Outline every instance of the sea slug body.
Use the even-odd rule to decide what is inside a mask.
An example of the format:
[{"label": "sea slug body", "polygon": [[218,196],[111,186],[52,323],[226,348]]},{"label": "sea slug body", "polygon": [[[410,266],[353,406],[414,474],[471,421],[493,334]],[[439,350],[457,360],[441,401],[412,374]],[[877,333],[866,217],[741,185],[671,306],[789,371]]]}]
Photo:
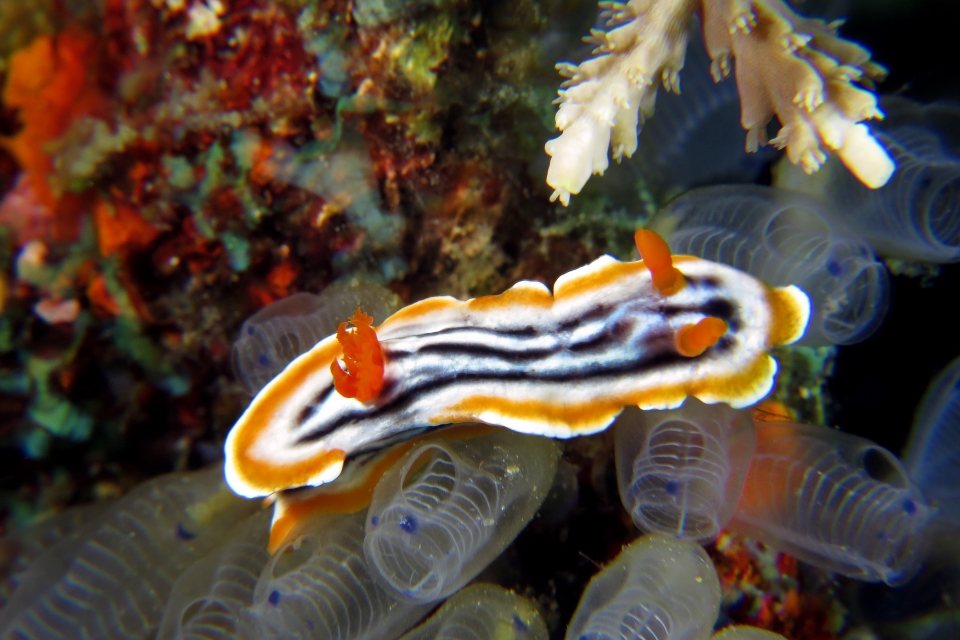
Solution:
[{"label": "sea slug body", "polygon": [[557,279],[552,292],[540,282],[522,281],[501,294],[462,301],[449,297],[430,298],[403,308],[374,329],[383,363],[380,392],[366,401],[344,397],[330,370],[341,357],[350,369],[349,356],[335,334],[294,360],[256,396],[230,433],[225,446],[227,482],[237,494],[252,497],[301,486],[316,486],[336,479],[347,457],[378,449],[435,427],[453,423],[483,422],[527,433],[563,439],[605,430],[627,404],[646,409],[676,408],[690,395],[708,403],[726,402],[737,408],[757,403],[770,391],[778,366],[767,350],[800,339],[809,320],[809,298],[796,287],[772,288],[734,268],[688,256],[670,257],[664,241],[644,230],[636,235],[644,260],[624,263],[606,255]]}]

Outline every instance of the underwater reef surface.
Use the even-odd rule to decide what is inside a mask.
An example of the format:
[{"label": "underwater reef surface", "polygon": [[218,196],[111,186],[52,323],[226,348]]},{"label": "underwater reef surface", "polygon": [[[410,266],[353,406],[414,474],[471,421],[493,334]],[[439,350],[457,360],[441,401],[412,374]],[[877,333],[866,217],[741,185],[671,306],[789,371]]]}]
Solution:
[{"label": "underwater reef surface", "polygon": [[[883,188],[868,192],[833,157],[812,177],[790,166],[773,146],[746,155],[735,78],[713,84],[710,55],[693,28],[679,95],[660,90],[655,114],[643,124],[637,154],[592,179],[566,208],[550,200],[544,144],[556,134],[557,62],[587,60],[592,47],[580,38],[607,25],[596,4],[579,0],[47,0],[0,3],[0,494],[2,598],[32,601],[16,588],[35,565],[52,591],[67,570],[44,553],[107,562],[89,550],[112,539],[112,518],[166,534],[145,566],[129,560],[117,584],[140,582],[150,613],[133,636],[174,633],[169,617],[199,596],[176,586],[195,561],[212,557],[246,575],[216,600],[257,634],[284,633],[293,624],[271,616],[275,590],[256,586],[264,568],[284,564],[266,552],[269,518],[210,479],[175,495],[163,488],[223,460],[223,441],[257,392],[291,360],[345,322],[360,302],[378,325],[394,310],[432,296],[473,297],[500,293],[522,279],[547,284],[606,253],[624,261],[637,258],[632,233],[649,222],[675,247],[733,265],[773,285],[807,285],[821,328],[814,340],[772,350],[780,366],[775,388],[755,415],[835,428],[874,442],[886,466],[878,473],[871,458],[844,460],[860,482],[885,482],[902,505],[919,485],[916,513],[841,513],[794,521],[810,527],[809,539],[784,541],[756,500],[750,528],[736,508],[756,444],[718,477],[700,469],[667,481],[651,471],[664,460],[627,459],[612,430],[562,441],[555,474],[538,510],[468,572],[483,587],[498,613],[468,625],[562,639],[592,578],[642,532],[685,536],[641,523],[678,521],[658,503],[670,482],[712,483],[705,550],[717,571],[721,596],[716,627],[743,622],[795,638],[950,638],[960,625],[958,554],[947,523],[924,512],[953,504],[947,481],[960,442],[941,430],[958,421],[950,384],[927,388],[960,352],[953,302],[960,283],[960,78],[952,49],[960,8],[941,1],[806,0],[791,6],[804,15],[847,20],[839,30],[889,72],[874,88],[887,119],[870,122],[870,130],[900,168]],[[441,597],[414,606],[372,573],[367,577],[398,637],[439,605]],[[363,566],[363,517],[304,524],[304,540],[343,539],[339,551]],[[910,541],[898,564],[856,538],[818,539],[815,523],[834,516],[850,530]],[[860,548],[856,572],[823,550],[833,543]],[[303,552],[285,565],[292,576],[327,557]],[[659,229],[682,204],[702,201],[706,209],[683,213],[683,222]],[[0,634],[35,628],[12,618],[0,612]],[[729,209],[711,209],[710,189],[725,189]],[[765,204],[766,227],[744,213],[761,199]],[[857,582],[850,574],[898,583],[902,572],[906,587]],[[146,521],[151,500],[174,512]],[[623,464],[653,475],[623,479]],[[485,549],[483,536],[456,549]],[[913,553],[914,529],[928,533]],[[462,601],[449,600],[448,610],[463,615]],[[239,547],[221,547],[225,530]]]}]

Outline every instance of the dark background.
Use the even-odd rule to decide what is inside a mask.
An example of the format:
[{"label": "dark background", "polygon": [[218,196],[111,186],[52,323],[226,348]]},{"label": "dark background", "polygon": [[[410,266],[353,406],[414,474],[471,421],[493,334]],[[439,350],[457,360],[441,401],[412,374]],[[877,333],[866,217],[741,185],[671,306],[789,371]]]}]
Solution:
[{"label": "dark background", "polygon": [[[915,410],[931,378],[960,353],[960,319],[956,295],[960,290],[960,265],[942,265],[939,275],[925,279],[893,275],[889,314],[881,329],[867,341],[857,345],[840,347],[834,375],[829,384],[835,426],[869,438],[899,454],[906,441]],[[960,3],[937,0],[859,0],[846,3],[847,22],[840,30],[844,36],[868,45],[875,60],[888,68],[890,74],[879,88],[881,94],[895,93],[924,102],[947,100],[960,102],[960,33]],[[810,2],[796,5],[803,12]],[[960,192],[956,193],[956,202],[960,206]]]}]

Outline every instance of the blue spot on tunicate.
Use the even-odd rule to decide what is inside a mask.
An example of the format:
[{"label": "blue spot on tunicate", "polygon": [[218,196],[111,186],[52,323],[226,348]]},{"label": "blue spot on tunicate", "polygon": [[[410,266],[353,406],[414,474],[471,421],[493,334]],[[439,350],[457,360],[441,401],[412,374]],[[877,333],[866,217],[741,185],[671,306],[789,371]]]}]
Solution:
[{"label": "blue spot on tunicate", "polygon": [[516,629],[520,631],[525,632],[529,630],[529,626],[516,614],[514,614],[513,619],[513,624]]},{"label": "blue spot on tunicate", "polygon": [[281,596],[280,592],[277,590],[273,590],[268,597],[268,602],[273,606],[278,606]]},{"label": "blue spot on tunicate", "polygon": [[917,512],[916,505],[914,501],[910,499],[906,499],[903,504],[903,507],[906,513],[912,515]]},{"label": "blue spot on tunicate", "polygon": [[247,334],[251,336],[255,334],[255,327],[253,326],[249,326],[247,329]]},{"label": "blue spot on tunicate", "polygon": [[370,521],[371,525],[375,527],[379,525],[379,520],[378,516],[373,516]]},{"label": "blue spot on tunicate", "polygon": [[307,626],[309,630],[313,631],[315,627],[314,623],[310,619],[306,619],[305,621]]},{"label": "blue spot on tunicate", "polygon": [[841,265],[835,261],[829,261],[826,266],[828,272],[835,277],[840,276],[842,271]]},{"label": "blue spot on tunicate", "polygon": [[265,354],[259,354],[257,358],[257,361],[260,366],[267,366],[269,363],[269,359],[267,355]]},{"label": "blue spot on tunicate", "polygon": [[179,539],[186,541],[192,540],[196,538],[196,534],[191,532],[185,528],[182,523],[178,523],[176,531],[176,534]]},{"label": "blue spot on tunicate", "polygon": [[404,514],[400,519],[398,523],[401,529],[402,529],[408,533],[413,533],[416,531],[417,525],[416,519],[412,516],[408,514]]},{"label": "blue spot on tunicate", "polygon": [[679,490],[679,483],[675,481],[668,481],[665,486],[665,490],[668,494],[675,495]]}]

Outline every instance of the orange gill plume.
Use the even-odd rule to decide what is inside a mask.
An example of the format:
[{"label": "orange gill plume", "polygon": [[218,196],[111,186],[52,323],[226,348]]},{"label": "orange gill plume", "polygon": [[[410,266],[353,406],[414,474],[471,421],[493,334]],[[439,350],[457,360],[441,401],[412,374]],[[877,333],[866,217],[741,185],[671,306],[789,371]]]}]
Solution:
[{"label": "orange gill plume", "polygon": [[[379,396],[383,386],[384,362],[382,350],[375,331],[372,327],[373,318],[358,307],[353,317],[339,325],[337,332],[337,338],[343,350],[343,360],[346,370],[342,368],[336,359],[331,364],[330,369],[337,392],[347,398],[355,398],[361,402],[369,402]],[[347,326],[348,322],[355,326],[351,331]]]}]

